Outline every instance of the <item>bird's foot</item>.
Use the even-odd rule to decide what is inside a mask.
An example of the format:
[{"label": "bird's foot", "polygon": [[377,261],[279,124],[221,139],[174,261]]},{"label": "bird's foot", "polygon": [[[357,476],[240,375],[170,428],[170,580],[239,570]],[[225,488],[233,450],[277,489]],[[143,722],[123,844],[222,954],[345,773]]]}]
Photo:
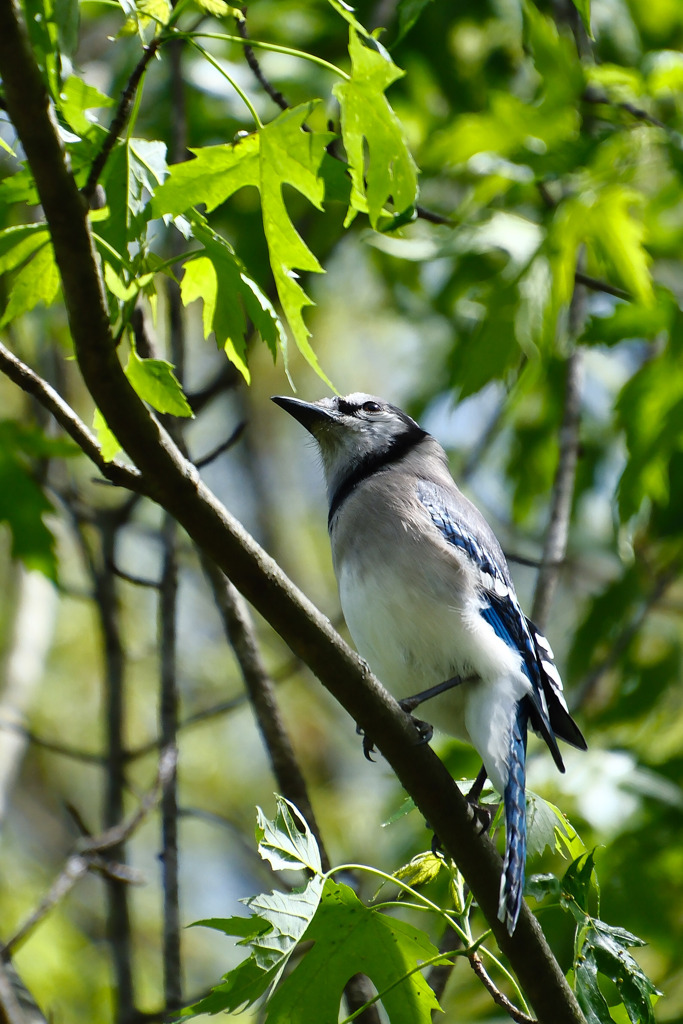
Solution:
[{"label": "bird's foot", "polygon": [[374,763],[375,759],[371,756],[375,751],[375,747],[374,742],[368,735],[364,733],[361,727],[357,723],[356,728],[356,732],[358,735],[362,735],[362,748],[364,756],[370,762]]},{"label": "bird's foot", "polygon": [[[416,718],[412,715],[409,708],[404,707],[404,702],[400,701],[399,704],[404,711],[409,714],[417,730],[418,734],[417,745],[421,745],[427,743],[431,740],[433,733],[433,727],[431,724]],[[370,736],[365,735],[359,725],[356,730],[359,735],[363,734],[362,745],[363,753],[366,759],[374,763],[375,759],[371,756],[376,750],[374,742]]]},{"label": "bird's foot", "polygon": [[433,726],[429,723],[413,716],[412,711],[417,705],[412,703],[415,698],[407,698],[407,699],[399,701],[399,705],[403,711],[409,715],[419,734],[417,745],[421,745],[429,742],[433,735]]},{"label": "bird's foot", "polygon": [[476,802],[472,803],[468,801],[468,813],[472,821],[476,834],[480,835],[489,830],[493,817],[493,810]]},{"label": "bird's foot", "polygon": [[477,834],[481,834],[489,829],[494,815],[494,811],[488,806],[480,804],[480,799],[484,784],[487,778],[487,773],[483,764],[480,770],[466,797],[469,813]]}]

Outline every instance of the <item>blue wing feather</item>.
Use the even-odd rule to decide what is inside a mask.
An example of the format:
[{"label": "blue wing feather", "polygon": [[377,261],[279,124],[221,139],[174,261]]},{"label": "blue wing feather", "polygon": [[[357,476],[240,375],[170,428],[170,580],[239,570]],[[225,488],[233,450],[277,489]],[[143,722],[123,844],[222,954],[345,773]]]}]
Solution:
[{"label": "blue wing feather", "polygon": [[[543,736],[560,771],[564,771],[564,766],[551,723],[546,696],[549,690],[557,686],[554,680],[546,680],[541,657],[535,638],[517,600],[503,553],[484,520],[480,520],[485,530],[486,546],[475,537],[471,525],[452,513],[448,503],[448,496],[443,494],[432,484],[422,484],[418,489],[418,496],[430,515],[432,521],[446,541],[468,554],[480,571],[482,600],[481,615],[507,645],[521,655],[523,669],[531,684],[529,717],[532,727]],[[475,507],[469,506],[471,517]]]},{"label": "blue wing feather", "polygon": [[466,553],[480,571],[480,614],[499,638],[520,655],[522,667],[531,684],[531,692],[517,703],[511,732],[507,781],[503,795],[506,821],[506,845],[499,904],[499,917],[511,935],[516,927],[523,895],[526,849],[526,817],[525,772],[527,731],[528,723],[543,736],[559,769],[565,771],[554,730],[570,743],[585,749],[585,740],[570,716],[562,695],[562,687],[548,642],[521,610],[514,589],[503,553],[495,537],[476,509],[456,491],[451,495],[435,484],[422,481],[418,487],[418,495],[435,526],[446,541]]}]

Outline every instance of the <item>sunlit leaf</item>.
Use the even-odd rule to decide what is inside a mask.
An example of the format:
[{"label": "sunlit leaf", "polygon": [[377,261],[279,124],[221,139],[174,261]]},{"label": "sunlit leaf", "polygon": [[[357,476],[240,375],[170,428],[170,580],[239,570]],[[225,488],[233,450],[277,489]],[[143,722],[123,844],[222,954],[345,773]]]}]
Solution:
[{"label": "sunlit leaf", "polygon": [[430,851],[416,855],[407,863],[393,873],[396,878],[404,882],[412,887],[416,887],[427,884],[437,877],[445,863],[442,857],[438,857]]},{"label": "sunlit leaf", "polygon": [[87,83],[76,75],[71,75],[63,84],[60,94],[60,112],[73,131],[80,135],[85,135],[93,126],[93,119],[86,114],[90,110],[109,107],[113,105],[113,99]]},{"label": "sunlit leaf", "polygon": [[103,459],[108,462],[114,459],[123,448],[116,437],[109,427],[100,410],[96,408],[93,417],[93,426],[101,452]]},{"label": "sunlit leaf", "polygon": [[593,38],[590,20],[590,0],[573,0],[574,5],[579,13],[585,29],[590,38]]},{"label": "sunlit leaf", "polygon": [[276,870],[308,870],[318,874],[322,871],[319,847],[306,821],[290,801],[278,796],[276,818],[270,821],[258,807],[256,835],[258,841],[258,853]]},{"label": "sunlit leaf", "polygon": [[192,417],[193,412],[174,373],[172,364],[165,360],[153,358],[141,358],[132,344],[125,371],[126,375],[139,397],[159,412],[182,417]]},{"label": "sunlit leaf", "polygon": [[46,242],[25,265],[14,274],[11,285],[9,299],[0,322],[0,327],[4,327],[18,317],[30,311],[40,304],[48,306],[55,300],[59,290],[60,280],[54,257],[54,253],[51,243]]},{"label": "sunlit leaf", "polygon": [[261,894],[242,901],[252,912],[252,918],[211,919],[200,923],[240,938],[240,945],[250,945],[252,952],[248,959],[226,975],[224,981],[213,989],[210,995],[185,1011],[184,1016],[223,1011],[233,1012],[243,1006],[251,1004],[277,980],[294,950],[305,933],[319,906],[323,890],[323,879],[319,871],[319,857],[317,845],[306,823],[288,801],[278,796],[277,818],[268,821],[259,809],[257,830],[261,855],[280,871],[311,866],[315,872],[303,889],[282,893]]},{"label": "sunlit leaf", "polygon": [[279,298],[299,349],[320,376],[326,380],[308,340],[309,333],[302,316],[303,309],[313,303],[298,283],[296,271],[322,272],[321,266],[295,230],[281,192],[285,184],[293,186],[317,208],[321,209],[324,193],[324,182],[318,173],[325,149],[332,137],[329,133],[306,133],[301,128],[316,104],[308,103],[286,111],[257,132],[232,145],[215,146],[197,150],[195,159],[174,166],[165,184],[157,191],[153,204],[156,215],[184,213],[196,204],[204,203],[209,211],[214,209],[241,188],[250,185],[260,189],[263,222],[272,270]]},{"label": "sunlit leaf", "polygon": [[585,847],[576,831],[567,820],[558,807],[527,789],[527,847],[529,856],[540,855],[547,849],[574,860],[585,853]]},{"label": "sunlit leaf", "polygon": [[10,227],[0,232],[0,275],[18,267],[23,263],[49,240],[49,235],[45,224],[41,223],[23,224]]},{"label": "sunlit leaf", "polygon": [[[366,200],[371,224],[376,229],[385,206],[390,200],[396,213],[402,214],[412,209],[417,199],[417,168],[408,147],[403,128],[384,95],[385,90],[403,74],[380,44],[361,35],[352,28],[350,32],[349,50],[352,62],[351,80],[336,84],[333,92],[340,102],[342,134],[353,185],[352,198]],[[365,146],[369,154],[365,159]]]},{"label": "sunlit leaf", "polygon": [[222,17],[228,14],[234,17],[239,17],[239,21],[243,19],[240,11],[236,14],[237,9],[232,7],[224,0],[195,0],[195,3],[203,10],[216,17]]},{"label": "sunlit leaf", "polygon": [[172,13],[172,8],[170,0],[137,0],[137,9],[140,15],[144,18],[148,18],[162,25],[167,25]]},{"label": "sunlit leaf", "polygon": [[317,914],[303,937],[314,943],[297,966],[275,992],[268,1004],[268,1024],[291,1024],[302,1021],[314,1021],[318,1024],[336,1024],[343,991],[349,977],[358,972],[367,975],[376,987],[392,1024],[430,1024],[433,1010],[439,1009],[436,998],[420,972],[414,969],[422,962],[436,957],[438,952],[425,934],[415,927],[364,906],[349,887],[327,881]]}]

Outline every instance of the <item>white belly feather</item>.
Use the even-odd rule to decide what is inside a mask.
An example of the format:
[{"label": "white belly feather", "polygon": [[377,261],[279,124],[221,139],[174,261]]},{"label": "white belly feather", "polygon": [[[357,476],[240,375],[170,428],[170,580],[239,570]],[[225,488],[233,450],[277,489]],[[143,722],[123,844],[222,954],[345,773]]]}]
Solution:
[{"label": "white belly feather", "polygon": [[431,593],[423,572],[413,578],[415,586],[406,588],[407,575],[395,550],[393,559],[377,557],[359,567],[355,559],[345,559],[337,571],[342,609],[355,646],[376,675],[397,699],[410,696],[457,675],[477,677],[425,703],[416,713],[438,728],[470,742],[479,752],[495,787],[502,793],[506,782],[511,728],[516,703],[531,687],[521,667],[521,656],[502,641],[475,608],[465,609],[457,599],[457,587],[452,587],[446,600],[442,580],[434,580]]}]

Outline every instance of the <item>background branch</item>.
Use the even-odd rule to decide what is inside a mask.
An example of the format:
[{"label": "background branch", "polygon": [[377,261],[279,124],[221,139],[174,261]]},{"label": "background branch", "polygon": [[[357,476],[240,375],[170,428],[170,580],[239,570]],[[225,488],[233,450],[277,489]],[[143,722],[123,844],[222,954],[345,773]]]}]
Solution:
[{"label": "background branch", "polygon": [[582,372],[582,350],[575,346],[566,363],[565,399],[562,423],[560,428],[558,465],[553,486],[548,526],[544,546],[541,566],[537,580],[531,614],[533,621],[543,630],[546,626],[552,601],[566,554],[579,448],[579,437]]}]

